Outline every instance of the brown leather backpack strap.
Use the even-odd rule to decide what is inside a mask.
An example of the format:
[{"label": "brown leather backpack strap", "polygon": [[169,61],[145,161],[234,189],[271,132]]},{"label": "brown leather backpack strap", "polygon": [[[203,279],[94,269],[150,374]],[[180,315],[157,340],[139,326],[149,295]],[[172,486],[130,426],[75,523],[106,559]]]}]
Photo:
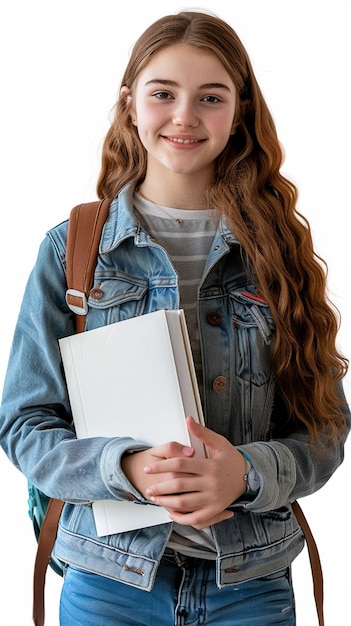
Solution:
[{"label": "brown leather backpack strap", "polygon": [[324,599],[323,580],[323,576],[321,563],[317,546],[307,521],[301,508],[297,501],[292,503],[292,508],[296,518],[304,534],[307,544],[313,579],[314,595],[315,601],[319,624],[319,626],[324,626],[324,614],[323,603]]},{"label": "brown leather backpack strap", "polygon": [[[66,275],[67,285],[66,300],[68,305],[76,315],[76,332],[84,332],[87,309],[87,297],[91,288],[95,269],[102,229],[107,217],[111,200],[106,199],[78,205],[72,209],[69,219],[66,252]],[[44,520],[39,535],[34,569],[33,588],[33,621],[36,626],[43,626],[45,618],[45,577],[56,538],[58,525],[64,502],[54,499],[50,499]]]},{"label": "brown leather backpack strap", "polygon": [[44,595],[46,574],[54,544],[56,539],[58,523],[64,503],[60,500],[50,499],[44,520],[42,524],[38,541],[33,580],[33,621],[36,626],[43,626],[45,619],[45,608]]},{"label": "brown leather backpack strap", "polygon": [[111,200],[106,199],[78,205],[72,209],[69,221],[66,254],[66,275],[67,285],[66,300],[68,305],[76,315],[77,332],[84,330],[85,318],[87,311],[87,298],[92,285],[94,270],[95,269],[102,229],[107,217]]}]

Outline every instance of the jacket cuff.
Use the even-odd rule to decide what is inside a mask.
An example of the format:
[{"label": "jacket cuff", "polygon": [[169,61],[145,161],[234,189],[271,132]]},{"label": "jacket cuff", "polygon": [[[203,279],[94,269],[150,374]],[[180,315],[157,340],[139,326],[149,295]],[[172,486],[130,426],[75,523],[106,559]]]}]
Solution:
[{"label": "jacket cuff", "polygon": [[269,442],[256,442],[236,447],[240,452],[246,454],[249,458],[260,479],[260,488],[256,497],[251,502],[242,502],[243,506],[253,512],[262,512],[277,509],[286,505],[289,501],[289,497],[295,486],[297,473],[295,459],[292,453],[284,444],[274,441]]},{"label": "jacket cuff", "polygon": [[149,448],[145,443],[139,442],[131,438],[118,438],[111,441],[106,445],[101,456],[101,461],[100,465],[102,477],[107,488],[114,498],[118,500],[138,500],[146,503],[145,499],[128,480],[121,468],[121,459],[124,454],[128,452],[133,452],[142,451]]}]

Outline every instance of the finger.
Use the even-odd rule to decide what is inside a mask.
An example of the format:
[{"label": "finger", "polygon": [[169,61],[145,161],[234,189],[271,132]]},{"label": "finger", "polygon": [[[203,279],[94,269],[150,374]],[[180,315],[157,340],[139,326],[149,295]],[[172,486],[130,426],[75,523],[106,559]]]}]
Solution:
[{"label": "finger", "polygon": [[194,450],[192,447],[184,445],[178,442],[168,442],[156,447],[151,449],[153,454],[158,457],[165,459],[176,457],[183,457],[183,456],[188,458],[194,456]]},{"label": "finger", "polygon": [[[205,504],[207,502],[206,493],[205,494],[199,485],[199,481],[191,475],[187,476],[181,475],[175,477],[166,475],[164,480],[157,480],[157,482],[148,486],[147,494],[150,499],[163,507],[163,501],[161,502],[162,497],[166,496],[166,498],[175,494],[178,496],[181,494],[184,496],[188,494],[201,493],[203,501],[201,505]],[[178,503],[174,506],[177,507]]]},{"label": "finger", "polygon": [[190,493],[186,494],[175,494],[153,497],[155,496],[148,496],[148,499],[155,504],[159,505],[166,509],[170,512],[175,512],[183,514],[192,513],[196,510],[203,507],[204,505],[200,494],[195,493]]},{"label": "finger", "polygon": [[186,420],[189,433],[198,439],[208,448],[213,448],[221,445],[222,437],[213,431],[199,423],[195,421],[193,417],[189,416],[186,419]]},{"label": "finger", "polygon": [[177,457],[158,459],[151,463],[147,463],[144,468],[144,472],[147,474],[152,474],[167,473],[171,474],[175,477],[181,474],[193,475],[201,472],[201,461],[192,457],[188,458],[179,456]]},{"label": "finger", "polygon": [[210,526],[226,520],[231,519],[234,515],[233,511],[226,510],[220,513],[214,515],[205,510],[199,510],[195,512],[186,513],[169,510],[169,516],[171,520],[181,525],[185,525],[193,527],[197,530],[201,530]]}]

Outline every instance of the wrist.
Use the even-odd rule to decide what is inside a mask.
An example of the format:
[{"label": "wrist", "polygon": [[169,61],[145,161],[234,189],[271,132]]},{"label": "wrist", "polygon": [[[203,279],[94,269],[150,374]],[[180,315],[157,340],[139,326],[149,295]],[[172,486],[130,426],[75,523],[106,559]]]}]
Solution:
[{"label": "wrist", "polygon": [[242,451],[240,451],[244,458],[245,462],[245,473],[243,479],[246,485],[246,491],[244,492],[244,496],[250,497],[256,496],[259,491],[260,487],[260,480],[258,475],[255,469],[252,464],[251,460],[247,454]]}]

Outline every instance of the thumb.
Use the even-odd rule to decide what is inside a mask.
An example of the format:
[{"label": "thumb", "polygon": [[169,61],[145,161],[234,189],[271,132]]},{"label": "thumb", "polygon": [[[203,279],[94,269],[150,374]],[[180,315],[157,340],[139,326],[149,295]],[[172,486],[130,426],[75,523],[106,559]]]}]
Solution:
[{"label": "thumb", "polygon": [[208,428],[199,423],[195,421],[193,417],[189,416],[186,419],[188,429],[190,434],[198,439],[208,448],[220,447],[220,443],[218,440],[221,436],[216,433]]}]

